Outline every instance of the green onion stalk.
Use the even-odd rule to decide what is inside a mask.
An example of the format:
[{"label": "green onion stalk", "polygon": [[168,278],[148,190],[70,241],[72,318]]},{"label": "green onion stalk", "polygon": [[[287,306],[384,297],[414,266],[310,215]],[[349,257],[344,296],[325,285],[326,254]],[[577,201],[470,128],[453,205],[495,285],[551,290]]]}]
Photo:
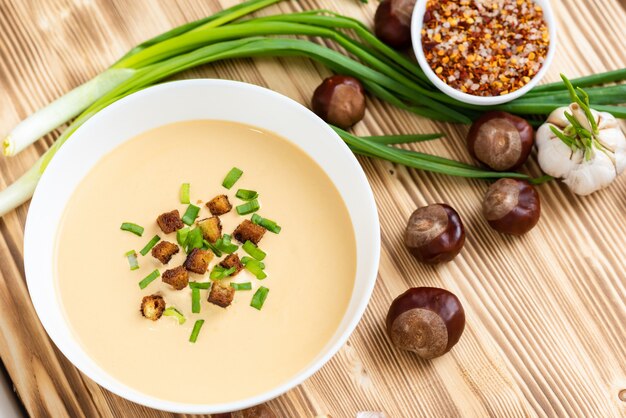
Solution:
[{"label": "green onion stalk", "polygon": [[[245,16],[282,0],[250,0],[206,18],[181,26],[147,41],[135,47],[103,73],[42,109],[20,123],[3,142],[4,155],[14,155],[50,131],[76,117],[53,145],[30,170],[0,194],[0,216],[29,200],[42,173],[63,143],[89,118],[105,107],[119,99],[190,68],[226,59],[258,57],[302,57],[317,61],[334,71],[359,78],[371,95],[415,114],[439,121],[469,123],[484,110],[497,109],[519,114],[546,114],[568,101],[567,89],[560,83],[537,87],[524,97],[509,103],[489,108],[481,108],[456,101],[433,87],[416,64],[381,42],[360,21],[325,10],[320,10],[240,20]],[[497,173],[447,159],[391,146],[396,143],[434,139],[435,135],[424,137],[407,136],[358,137],[337,129],[339,135],[355,153],[382,159],[420,169],[450,175],[473,178],[530,177],[519,173]],[[621,102],[626,86],[589,88],[589,96],[600,105],[595,109],[612,113],[617,117],[626,118],[626,108],[614,105]],[[572,80],[575,86],[587,86],[626,80],[626,69]],[[272,35],[320,37],[333,41],[343,52],[303,39],[266,37]]]}]

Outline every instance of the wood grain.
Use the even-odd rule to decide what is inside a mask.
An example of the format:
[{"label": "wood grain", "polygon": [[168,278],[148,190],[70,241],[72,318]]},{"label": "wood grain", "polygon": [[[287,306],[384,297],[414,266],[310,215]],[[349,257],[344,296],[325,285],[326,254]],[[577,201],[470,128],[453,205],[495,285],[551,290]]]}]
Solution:
[{"label": "wood grain", "polygon": [[[351,417],[361,410],[384,411],[388,417],[533,417],[537,416],[626,417],[626,395],[618,393],[626,388],[626,175],[608,189],[585,198],[577,197],[555,181],[540,188],[543,210],[540,224],[524,238],[512,238],[495,234],[479,215],[480,200],[487,187],[486,182],[453,178],[411,170],[385,162],[360,158],[375,194],[381,216],[383,248],[378,281],[368,310],[346,346],[319,372],[297,388],[269,403],[280,417],[308,417],[328,413],[336,417]],[[209,14],[236,2],[211,0],[0,0],[0,133],[9,131],[20,119],[103,70],[136,43],[172,27]],[[0,355],[27,410],[33,417],[164,417],[172,415],[138,406],[109,393],[76,370],[52,345],[36,317],[24,280],[22,250],[26,205],[0,219]],[[626,66],[626,6],[623,0],[554,0],[560,30],[558,51],[546,80],[555,81],[561,71],[572,77]],[[458,294],[466,309],[468,325],[460,343],[445,357],[427,362],[392,348],[384,332],[383,319],[390,301],[409,286],[442,286]],[[433,267],[418,264],[400,244],[406,218],[418,206],[434,202],[446,202],[457,208],[467,227],[468,241],[460,256],[448,265]],[[328,70],[314,63],[297,59],[259,59],[220,63],[185,73],[182,77],[216,77],[240,80],[266,86],[304,103]],[[358,134],[445,132],[447,139],[410,147],[470,162],[463,140],[468,127],[434,123],[371,99],[364,121],[354,129]],[[371,23],[376,4],[363,5],[354,0],[288,0],[261,13],[265,14],[326,7]],[[0,160],[0,187],[4,187],[24,172],[50,145],[59,132],[55,132],[14,158]],[[527,165],[530,172],[539,173],[534,159]]]}]

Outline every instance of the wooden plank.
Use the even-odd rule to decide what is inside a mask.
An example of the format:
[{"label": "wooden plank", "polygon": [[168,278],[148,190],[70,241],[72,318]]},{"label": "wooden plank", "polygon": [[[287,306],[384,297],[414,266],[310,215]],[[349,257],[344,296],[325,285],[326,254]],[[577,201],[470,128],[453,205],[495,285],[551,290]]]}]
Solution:
[{"label": "wooden plank", "polygon": [[[626,236],[626,179],[622,177],[609,189],[585,198],[576,197],[556,181],[541,187],[543,219],[533,232],[522,238],[504,237],[493,232],[479,216],[480,201],[488,184],[475,180],[455,179],[361,158],[376,197],[381,217],[383,249],[378,281],[368,311],[347,344],[317,375],[269,404],[282,417],[305,417],[326,413],[346,418],[361,410],[384,411],[389,417],[516,416],[626,416],[626,401],[619,398],[620,390],[626,389],[626,282]],[[6,132],[25,116],[99,72],[140,41],[182,23],[210,14],[237,1],[153,0],[35,0],[21,1],[3,0],[0,9],[0,132]],[[28,412],[33,416],[167,417],[173,415],[141,407],[111,394],[77,371],[52,345],[35,315],[24,281],[22,250],[26,205],[0,220],[0,355]],[[626,66],[625,4],[619,0],[553,0],[560,27],[558,51],[546,80],[555,81],[561,71],[572,77]],[[467,312],[468,324],[463,338],[451,353],[428,363],[394,349],[386,337],[383,324],[389,302],[408,287],[422,285],[444,286],[460,296]],[[466,246],[456,261],[437,268],[415,262],[400,243],[406,219],[415,207],[434,202],[449,202],[462,214],[469,235]],[[221,63],[188,72],[181,77],[218,77],[245,81],[269,87],[306,104],[327,69],[303,59],[260,59]],[[409,147],[471,162],[464,146],[465,126],[442,124],[422,119],[371,99],[364,121],[354,129],[359,134],[445,132],[446,139]],[[333,9],[371,24],[376,4],[363,5],[355,0],[305,0],[282,3],[260,14],[319,8]],[[59,134],[55,132],[14,158],[0,160],[0,188],[10,184],[39,157]],[[539,173],[535,161],[527,166],[533,174]]]}]

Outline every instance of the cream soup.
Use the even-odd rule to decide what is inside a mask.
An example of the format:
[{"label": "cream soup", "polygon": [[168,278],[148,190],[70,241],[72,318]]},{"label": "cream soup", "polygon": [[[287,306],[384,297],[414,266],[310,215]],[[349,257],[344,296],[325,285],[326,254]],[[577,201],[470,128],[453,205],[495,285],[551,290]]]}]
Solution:
[{"label": "cream soup", "polygon": [[[151,130],[121,145],[97,163],[75,191],[68,204],[57,236],[56,279],[62,306],[75,335],[91,358],[116,379],[148,395],[171,401],[190,403],[223,403],[261,394],[287,381],[314,360],[336,330],[346,310],[353,289],[356,267],[356,247],[352,224],[342,198],[325,172],[300,149],[277,135],[238,123],[202,120],[175,123]],[[138,257],[140,268],[132,272],[124,255],[130,249],[138,251],[157,233],[162,239],[176,244],[176,233],[164,234],[156,224],[157,215],[177,208],[182,216],[187,206],[178,202],[181,183],[191,183],[191,202],[201,207],[199,219],[212,216],[204,204],[218,194],[227,194],[234,209],[221,217],[224,233],[231,233],[246,216],[238,216],[233,206],[245,203],[234,197],[238,188],[258,190],[261,207],[257,214],[276,221],[283,228],[279,235],[267,231],[258,246],[268,254],[264,261],[268,277],[261,281],[244,269],[231,281],[252,283],[252,291],[236,291],[233,304],[225,309],[207,302],[208,290],[201,290],[201,313],[191,313],[191,288],[176,291],[158,278],[142,291],[137,283],[155,269],[162,271],[181,265],[186,256],[183,249],[165,266],[150,255]],[[143,296],[160,293],[168,305],[178,308],[188,320],[181,325],[171,316],[152,321],[140,316],[139,307]],[[245,173],[230,191],[221,186],[222,179],[234,165]],[[255,290],[262,285],[271,289],[260,312],[249,305]],[[142,238],[120,229],[120,224],[126,220],[146,227]],[[188,342],[195,320],[206,320],[195,344]],[[205,276],[190,273],[190,281],[209,281],[209,271]],[[208,271],[221,260],[215,256]],[[247,255],[239,248],[238,255]]]}]

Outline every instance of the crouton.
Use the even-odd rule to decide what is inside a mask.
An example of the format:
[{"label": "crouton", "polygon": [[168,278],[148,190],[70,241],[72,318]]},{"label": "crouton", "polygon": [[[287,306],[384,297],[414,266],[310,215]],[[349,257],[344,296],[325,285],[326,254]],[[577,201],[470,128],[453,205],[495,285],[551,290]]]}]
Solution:
[{"label": "crouton", "polygon": [[214,282],[211,287],[208,298],[208,302],[212,303],[218,306],[225,308],[231,304],[234,297],[235,291],[230,285],[219,282]]},{"label": "crouton", "polygon": [[206,251],[195,247],[187,257],[183,265],[189,271],[199,274],[205,274],[208,268],[208,266],[213,257],[213,253],[209,251]]},{"label": "crouton", "polygon": [[227,196],[222,194],[215,197],[209,201],[206,205],[209,209],[212,215],[222,215],[229,212],[233,208]]},{"label": "crouton", "polygon": [[260,226],[253,223],[249,220],[244,220],[235,230],[233,233],[233,237],[243,244],[248,240],[252,242],[256,245],[262,238],[266,230],[266,229]]},{"label": "crouton", "polygon": [[201,229],[204,239],[211,243],[215,243],[222,235],[222,226],[219,217],[214,216],[212,217],[203,219],[197,222],[198,227]]},{"label": "crouton", "polygon": [[158,320],[162,316],[164,309],[165,311],[166,304],[162,296],[154,294],[152,295],[143,297],[141,304],[140,311],[144,317],[154,321]]},{"label": "crouton", "polygon": [[234,276],[236,275],[242,270],[243,266],[243,265],[240,260],[238,255],[235,253],[229,255],[220,262],[219,265],[224,268],[229,269],[234,267],[235,269],[234,273],[230,276]]},{"label": "crouton", "polygon": [[182,221],[178,210],[172,210],[174,211],[164,213],[160,215],[157,219],[157,224],[166,235],[173,232],[184,227],[184,225]]},{"label": "crouton", "polygon": [[163,264],[167,264],[171,259],[173,255],[179,253],[179,247],[175,244],[166,241],[162,241],[152,248],[151,253],[153,257],[157,259]]},{"label": "crouton", "polygon": [[167,284],[171,285],[174,289],[179,290],[185,288],[188,284],[188,272],[184,266],[178,266],[178,267],[171,269],[165,271],[162,275],[162,281]]}]

